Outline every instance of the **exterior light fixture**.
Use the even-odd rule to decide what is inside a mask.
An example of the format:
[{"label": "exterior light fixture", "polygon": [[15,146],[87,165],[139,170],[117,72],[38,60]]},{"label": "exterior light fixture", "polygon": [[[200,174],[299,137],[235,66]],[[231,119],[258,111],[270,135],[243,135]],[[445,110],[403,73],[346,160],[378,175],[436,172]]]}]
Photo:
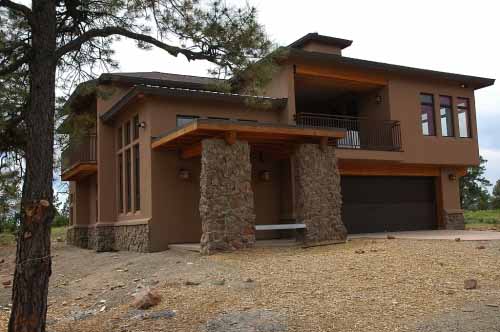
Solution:
[{"label": "exterior light fixture", "polygon": [[146,128],[146,124],[143,120],[141,123],[140,121],[137,125],[138,127],[143,129]]},{"label": "exterior light fixture", "polygon": [[178,173],[178,178],[185,181],[190,179],[191,175],[189,170],[184,169],[180,169]]},{"label": "exterior light fixture", "polygon": [[467,88],[467,85],[465,83],[461,83],[460,86],[460,88]]},{"label": "exterior light fixture", "polygon": [[266,170],[260,172],[259,176],[262,181],[266,182],[270,181],[270,177],[271,177],[270,171]]},{"label": "exterior light fixture", "polygon": [[457,178],[456,174],[452,173],[451,172],[448,176],[449,180],[452,181],[456,181],[457,179]]},{"label": "exterior light fixture", "polygon": [[377,104],[381,104],[382,100],[382,96],[378,94],[377,94],[375,98],[375,100]]}]

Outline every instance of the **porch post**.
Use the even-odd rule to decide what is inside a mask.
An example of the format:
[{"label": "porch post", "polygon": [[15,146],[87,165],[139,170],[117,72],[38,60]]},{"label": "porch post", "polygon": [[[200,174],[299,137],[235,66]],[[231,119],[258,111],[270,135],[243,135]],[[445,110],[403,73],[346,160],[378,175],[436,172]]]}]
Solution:
[{"label": "porch post", "polygon": [[337,166],[337,161],[334,147],[330,146],[321,146],[318,144],[303,144],[298,146],[293,155],[294,166],[296,210],[296,216],[297,222],[306,224],[306,230],[305,241],[309,243],[315,243],[339,241],[345,241],[347,236],[347,231],[341,219],[341,213],[342,201],[340,183],[340,177]]},{"label": "porch post", "polygon": [[252,246],[255,241],[255,218],[253,193],[251,185],[251,175],[250,148],[247,142],[239,141],[230,142],[220,139],[204,139],[202,143],[200,185],[200,201],[199,208],[202,225],[201,254],[211,254],[218,251],[229,251]]}]

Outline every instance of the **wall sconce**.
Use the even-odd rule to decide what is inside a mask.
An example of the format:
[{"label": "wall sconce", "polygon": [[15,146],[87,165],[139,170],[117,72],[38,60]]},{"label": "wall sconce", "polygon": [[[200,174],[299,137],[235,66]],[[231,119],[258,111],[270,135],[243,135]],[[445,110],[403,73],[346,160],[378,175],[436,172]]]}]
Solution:
[{"label": "wall sconce", "polygon": [[191,175],[189,170],[184,169],[180,169],[178,173],[178,178],[185,181],[190,179]]},{"label": "wall sconce", "polygon": [[140,121],[137,125],[138,127],[143,129],[146,128],[146,124],[143,120],[141,123]]},{"label": "wall sconce", "polygon": [[259,177],[262,181],[266,182],[270,181],[270,179],[271,175],[269,171],[265,170],[260,172]]},{"label": "wall sconce", "polygon": [[456,174],[452,173],[451,172],[448,176],[449,180],[452,181],[456,181],[457,179],[457,178]]},{"label": "wall sconce", "polygon": [[458,86],[460,86],[460,88],[467,88],[467,85],[464,83],[462,83]]},{"label": "wall sconce", "polygon": [[380,95],[376,95],[375,100],[377,104],[381,104],[382,102],[382,96]]}]

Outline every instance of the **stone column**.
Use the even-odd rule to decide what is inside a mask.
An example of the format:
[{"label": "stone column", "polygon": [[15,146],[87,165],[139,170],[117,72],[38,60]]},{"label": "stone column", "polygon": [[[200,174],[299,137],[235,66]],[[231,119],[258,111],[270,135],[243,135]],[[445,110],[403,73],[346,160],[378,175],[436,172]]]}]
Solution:
[{"label": "stone column", "polygon": [[204,139],[202,143],[200,184],[200,202],[199,206],[202,225],[201,254],[211,254],[218,251],[229,251],[252,246],[255,241],[255,232],[254,227],[255,223],[254,202],[251,180],[250,148],[247,142],[237,141],[233,144],[228,144],[223,139]]},{"label": "stone column", "polygon": [[295,182],[296,216],[297,222],[306,224],[306,228],[305,241],[309,243],[316,243],[346,240],[347,232],[345,227],[341,219],[341,213],[342,201],[340,183],[340,177],[337,166],[337,161],[334,147],[325,146],[321,149],[319,145],[313,144],[304,144],[298,146],[294,153],[293,159],[295,170]]}]

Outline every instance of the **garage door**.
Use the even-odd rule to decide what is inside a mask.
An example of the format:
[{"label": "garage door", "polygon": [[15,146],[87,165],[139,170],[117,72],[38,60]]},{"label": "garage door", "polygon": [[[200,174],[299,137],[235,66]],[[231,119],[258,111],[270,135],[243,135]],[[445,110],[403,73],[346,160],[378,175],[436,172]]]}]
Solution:
[{"label": "garage door", "polygon": [[392,231],[403,231],[433,229],[437,229],[434,179],[430,177],[396,177],[342,176],[341,181],[343,201],[342,217],[349,233],[362,233]]}]

